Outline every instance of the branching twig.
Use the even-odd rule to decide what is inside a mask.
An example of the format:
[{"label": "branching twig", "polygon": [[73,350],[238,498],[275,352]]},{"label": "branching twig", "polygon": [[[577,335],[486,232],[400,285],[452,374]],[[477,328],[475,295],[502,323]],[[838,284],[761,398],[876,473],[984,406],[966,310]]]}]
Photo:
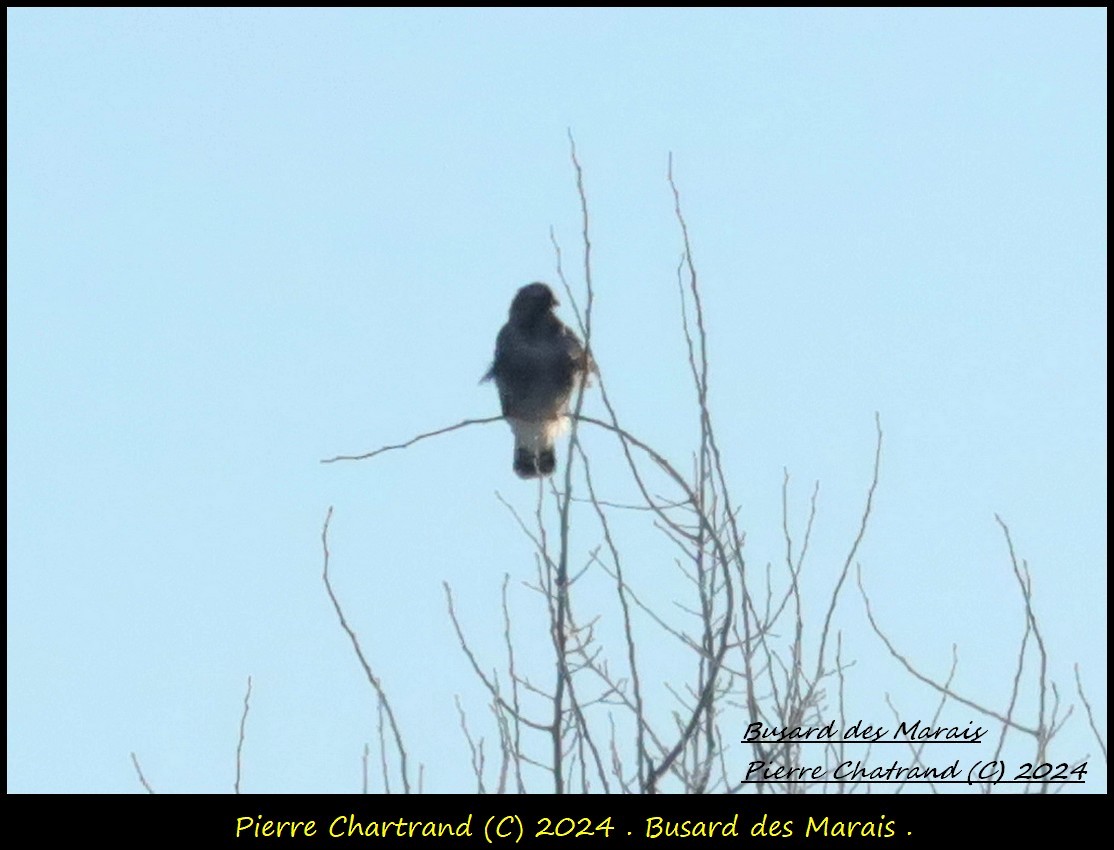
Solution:
[{"label": "branching twig", "polygon": [[1090,704],[1084,692],[1079,671],[1079,664],[1074,664],[1074,671],[1077,687],[1077,691],[1084,705],[1090,727],[1102,751],[1105,760],[1107,760],[1107,747],[1106,742],[1096,726],[1092,709]]},{"label": "branching twig", "polygon": [[388,445],[360,455],[340,455],[321,460],[321,463],[332,463],[345,460],[365,460],[388,451],[406,448],[420,441],[472,425],[485,424],[502,420],[503,416],[495,416],[479,419],[470,419],[426,433],[420,434],[401,444]]},{"label": "branching twig", "polygon": [[328,532],[333,512],[333,506],[329,506],[323,526],[321,536],[323,552],[323,571],[322,576],[325,587],[341,626],[348,636],[368,681],[376,692],[379,702],[389,721],[400,761],[401,775],[405,792],[410,793],[410,783],[407,764],[407,755],[398,725],[386,694],[378,678],[373,673],[355,633],[349,625],[329,579],[329,565],[330,555],[328,545]]}]

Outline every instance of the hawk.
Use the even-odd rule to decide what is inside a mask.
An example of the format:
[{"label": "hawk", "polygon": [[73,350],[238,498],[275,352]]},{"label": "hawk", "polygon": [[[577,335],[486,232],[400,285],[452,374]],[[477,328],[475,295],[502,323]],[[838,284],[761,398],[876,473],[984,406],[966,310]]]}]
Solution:
[{"label": "hawk", "polygon": [[511,426],[515,439],[513,470],[522,478],[545,477],[554,471],[556,463],[554,444],[556,437],[564,430],[570,397],[580,384],[595,367],[576,335],[554,315],[553,310],[559,304],[551,289],[545,283],[535,282],[520,288],[511,303],[508,320],[498,334],[492,366],[482,380],[494,379],[498,390],[503,415]]}]

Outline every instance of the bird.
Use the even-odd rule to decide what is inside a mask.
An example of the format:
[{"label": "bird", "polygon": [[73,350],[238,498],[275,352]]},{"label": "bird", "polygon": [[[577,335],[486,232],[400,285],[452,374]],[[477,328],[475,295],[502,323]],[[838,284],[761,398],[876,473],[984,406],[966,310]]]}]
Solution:
[{"label": "bird", "polygon": [[502,413],[514,433],[513,471],[523,479],[549,476],[556,468],[555,440],[564,431],[570,397],[597,367],[574,332],[560,321],[553,311],[559,304],[550,287],[543,282],[533,282],[519,289],[511,302],[508,319],[497,335],[493,363],[481,381],[494,380],[498,391]]}]

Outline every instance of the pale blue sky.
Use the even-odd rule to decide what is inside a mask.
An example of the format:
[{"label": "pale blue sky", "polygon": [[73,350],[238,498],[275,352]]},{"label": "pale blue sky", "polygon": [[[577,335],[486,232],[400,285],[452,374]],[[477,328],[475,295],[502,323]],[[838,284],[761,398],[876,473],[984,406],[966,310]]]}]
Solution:
[{"label": "pale blue sky", "polygon": [[[814,479],[822,480],[813,576],[830,582],[851,540],[870,472],[875,409],[887,431],[880,490],[861,560],[881,618],[925,670],[943,676],[958,643],[960,688],[1003,707],[1023,621],[995,511],[1005,517],[1033,573],[1038,610],[1064,699],[1075,702],[1071,665],[1077,661],[1106,731],[1106,10],[923,11],[369,10],[283,11],[15,10],[8,20],[8,781],[9,791],[139,791],[127,753],[135,750],[159,791],[229,791],[245,676],[255,677],[243,782],[246,791],[358,791],[362,743],[374,740],[373,701],[320,585],[320,525],[331,504],[335,584],[394,703],[432,791],[471,788],[452,695],[460,694],[478,731],[491,735],[483,697],[448,627],[440,582],[452,583],[479,651],[499,663],[498,598],[503,575],[533,579],[531,549],[494,493],[529,512],[536,491],[512,475],[510,432],[500,423],[464,431],[362,464],[320,466],[320,457],[369,449],[497,408],[494,389],[479,384],[514,289],[530,280],[555,280],[550,225],[577,270],[579,214],[565,130],[575,133],[591,202],[597,298],[593,344],[626,427],[684,466],[696,431],[673,277],[680,248],[664,167],[672,150],[703,287],[710,336],[711,404],[754,564],[781,559],[780,484],[788,466],[798,515]],[[915,715],[934,705],[934,694],[909,681],[863,629],[861,604],[849,595],[839,611],[858,659],[856,688],[870,713],[889,720],[883,690]],[[637,588],[683,595],[663,539],[633,522],[626,543]],[[602,497],[632,497],[613,443],[588,436]],[[530,628],[533,598],[516,589],[524,656],[545,670],[549,637]],[[1062,735],[1061,758],[1099,752],[1079,716]],[[1088,790],[1106,790],[1105,766],[1096,757]],[[648,647],[661,635],[640,623]]]}]

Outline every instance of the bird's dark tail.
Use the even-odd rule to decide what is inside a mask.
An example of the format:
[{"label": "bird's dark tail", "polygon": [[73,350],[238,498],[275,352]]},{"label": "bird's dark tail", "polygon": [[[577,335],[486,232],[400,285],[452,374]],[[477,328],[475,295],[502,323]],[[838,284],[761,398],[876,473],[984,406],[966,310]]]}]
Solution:
[{"label": "bird's dark tail", "polygon": [[536,455],[528,449],[523,447],[517,447],[514,454],[513,468],[516,474],[523,478],[532,478],[549,475],[554,472],[556,464],[555,451],[551,448],[547,449],[543,448]]},{"label": "bird's dark tail", "polygon": [[535,455],[527,449],[522,447],[516,447],[514,455],[513,468],[516,474],[522,478],[531,478],[538,477],[539,473],[537,459]]},{"label": "bird's dark tail", "polygon": [[555,452],[553,448],[549,448],[540,450],[537,459],[537,465],[538,473],[543,476],[547,476],[553,473],[555,468],[556,462]]}]

